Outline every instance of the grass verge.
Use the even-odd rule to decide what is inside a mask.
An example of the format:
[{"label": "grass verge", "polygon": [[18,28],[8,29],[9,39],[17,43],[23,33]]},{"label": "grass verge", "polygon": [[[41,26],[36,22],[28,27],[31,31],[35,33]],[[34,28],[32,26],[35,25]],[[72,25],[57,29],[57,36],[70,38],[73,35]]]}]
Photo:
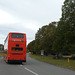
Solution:
[{"label": "grass verge", "polygon": [[5,54],[0,52],[0,57],[3,57],[4,55]]},{"label": "grass verge", "polygon": [[0,54],[0,57],[3,57],[4,55],[5,54]]},{"label": "grass verge", "polygon": [[30,57],[35,59],[41,61],[51,64],[55,64],[54,65],[66,68],[71,69],[75,71],[75,60],[70,60],[69,64],[68,61],[68,59],[53,59],[53,57],[49,56],[43,56],[43,57],[39,55],[30,55]]}]

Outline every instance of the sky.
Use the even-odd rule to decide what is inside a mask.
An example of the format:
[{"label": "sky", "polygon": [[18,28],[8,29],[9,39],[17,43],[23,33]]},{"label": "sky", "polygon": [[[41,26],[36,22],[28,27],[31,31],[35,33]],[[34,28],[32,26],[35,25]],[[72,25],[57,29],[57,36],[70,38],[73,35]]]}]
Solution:
[{"label": "sky", "polygon": [[47,25],[52,22],[54,21],[58,22],[60,20],[62,12],[61,10],[64,0],[0,0],[0,44],[4,44],[4,41],[9,32],[17,32],[26,33],[27,39],[27,44],[33,40],[35,39],[35,35],[37,31],[40,28],[45,25]]}]

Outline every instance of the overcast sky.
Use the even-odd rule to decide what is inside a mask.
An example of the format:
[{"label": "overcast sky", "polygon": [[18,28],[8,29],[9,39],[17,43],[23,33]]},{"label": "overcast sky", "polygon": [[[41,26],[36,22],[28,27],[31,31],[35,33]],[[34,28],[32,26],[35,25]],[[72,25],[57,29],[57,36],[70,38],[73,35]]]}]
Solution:
[{"label": "overcast sky", "polygon": [[47,25],[51,22],[55,21],[59,21],[59,20],[61,17],[62,12],[61,10],[64,0],[0,0],[0,44],[4,44],[4,40],[10,31],[11,32],[19,32],[26,33],[27,35],[27,44],[31,41],[35,39],[35,34],[39,28],[40,28],[45,25]]}]

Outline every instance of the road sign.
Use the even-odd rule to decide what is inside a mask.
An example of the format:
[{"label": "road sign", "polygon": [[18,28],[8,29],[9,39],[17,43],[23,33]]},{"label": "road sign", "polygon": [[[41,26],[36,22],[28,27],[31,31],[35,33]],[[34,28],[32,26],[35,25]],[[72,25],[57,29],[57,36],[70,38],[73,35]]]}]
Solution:
[{"label": "road sign", "polygon": [[41,50],[41,54],[43,57],[44,53],[44,50]]}]

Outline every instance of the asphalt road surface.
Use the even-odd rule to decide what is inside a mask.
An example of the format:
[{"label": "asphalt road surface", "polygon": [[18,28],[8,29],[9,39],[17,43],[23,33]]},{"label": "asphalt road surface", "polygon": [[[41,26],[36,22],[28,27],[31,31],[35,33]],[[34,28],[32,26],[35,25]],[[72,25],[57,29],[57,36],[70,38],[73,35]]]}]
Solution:
[{"label": "asphalt road surface", "polygon": [[59,67],[57,67],[53,65],[38,61],[29,57],[28,56],[27,54],[27,62],[24,64],[9,64],[5,63],[5,62],[1,56],[0,59],[0,75],[75,75],[75,71],[74,71],[67,69]]}]

